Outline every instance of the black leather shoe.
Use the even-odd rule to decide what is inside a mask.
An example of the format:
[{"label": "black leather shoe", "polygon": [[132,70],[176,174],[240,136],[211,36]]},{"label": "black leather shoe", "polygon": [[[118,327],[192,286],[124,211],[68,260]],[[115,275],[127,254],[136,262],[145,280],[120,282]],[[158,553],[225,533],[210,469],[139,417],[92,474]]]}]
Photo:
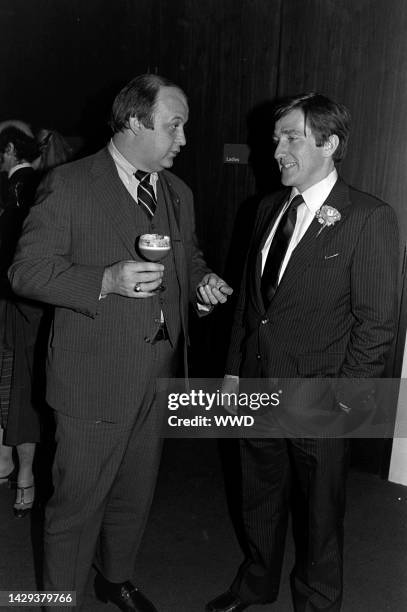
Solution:
[{"label": "black leather shoe", "polygon": [[97,575],[95,582],[95,591],[98,598],[105,603],[109,601],[113,603],[125,612],[158,612],[154,605],[148,600],[138,588],[134,587],[132,583],[128,581],[121,583],[113,583],[106,580],[101,575]]},{"label": "black leather shoe", "polygon": [[227,591],[213,600],[208,603],[205,608],[207,612],[240,612],[246,609],[250,604],[245,603],[240,600],[238,596],[234,595],[231,591]]}]

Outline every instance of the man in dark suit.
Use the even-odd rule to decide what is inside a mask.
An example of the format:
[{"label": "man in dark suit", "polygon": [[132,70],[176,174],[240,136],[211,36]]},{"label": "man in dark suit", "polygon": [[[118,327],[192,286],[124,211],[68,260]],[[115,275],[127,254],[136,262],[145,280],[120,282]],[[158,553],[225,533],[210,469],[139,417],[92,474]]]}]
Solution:
[{"label": "man in dark suit", "polygon": [[[344,155],[349,133],[349,114],[345,108],[322,95],[311,93],[282,100],[275,108],[275,158],[279,166],[284,190],[263,200],[259,210],[237,307],[227,365],[224,391],[237,391],[244,378],[281,379],[277,388],[283,390],[270,438],[240,440],[242,471],[242,510],[247,556],[229,590],[206,605],[209,612],[239,612],[252,604],[274,602],[278,594],[291,494],[296,555],[291,581],[294,609],[298,612],[339,612],[342,599],[343,522],[345,507],[345,484],[349,442],[342,436],[329,434],[312,426],[313,436],[307,434],[307,423],[321,407],[336,422],[336,416],[352,419],[352,396],[343,381],[381,376],[396,327],[397,300],[398,236],[396,217],[392,209],[382,201],[348,186],[338,175],[335,165]],[[302,413],[298,412],[297,429],[287,416],[292,407],[284,399],[284,379],[332,378],[337,391],[331,405],[313,406],[302,399]],[[292,398],[296,391],[290,380]]]},{"label": "man in dark suit", "polygon": [[[46,510],[44,589],[75,591],[80,606],[92,562],[97,567],[96,592],[102,600],[114,602],[120,609],[151,612],[157,609],[131,582],[137,551],[150,508],[160,457],[162,416],[155,402],[156,378],[175,375],[182,353],[185,357],[188,334],[188,304],[202,303],[204,310],[225,301],[232,290],[219,277],[208,270],[195,237],[192,193],[185,183],[168,171],[185,142],[184,125],[188,118],[187,98],[180,88],[157,75],[142,75],[132,80],[116,97],[112,113],[113,138],[107,148],[92,156],[56,169],[41,186],[37,204],[28,217],[10,275],[15,292],[56,306],[49,347],[47,401],[55,409],[57,446],[53,474],[55,490]],[[137,237],[145,233],[171,236],[172,250],[162,264],[142,260],[137,251]],[[158,291],[164,277],[165,291]]]}]

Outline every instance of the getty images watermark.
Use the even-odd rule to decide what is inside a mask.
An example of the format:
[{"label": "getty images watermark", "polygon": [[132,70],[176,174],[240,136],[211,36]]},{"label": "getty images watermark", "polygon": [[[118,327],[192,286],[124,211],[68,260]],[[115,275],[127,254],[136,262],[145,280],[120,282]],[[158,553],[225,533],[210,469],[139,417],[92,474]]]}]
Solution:
[{"label": "getty images watermark", "polygon": [[315,378],[271,379],[239,379],[238,383],[225,386],[223,379],[158,379],[157,384],[157,413],[163,417],[163,437],[175,438],[206,437],[213,438],[230,438],[310,437],[314,438],[341,437],[376,438],[407,437],[407,385],[405,379],[373,379]]},{"label": "getty images watermark", "polygon": [[[253,411],[272,406],[278,406],[280,402],[280,396],[279,392],[268,393],[224,392],[218,389],[214,392],[207,392],[201,389],[193,389],[188,392],[173,392],[168,394],[168,411],[177,411],[181,408],[201,409],[208,413],[214,411],[213,416],[198,414],[189,417],[174,415],[170,415],[167,422],[170,427],[254,427],[256,418],[250,414],[229,414],[229,410],[235,412],[242,408]],[[215,413],[218,408],[224,408],[224,413]]]}]

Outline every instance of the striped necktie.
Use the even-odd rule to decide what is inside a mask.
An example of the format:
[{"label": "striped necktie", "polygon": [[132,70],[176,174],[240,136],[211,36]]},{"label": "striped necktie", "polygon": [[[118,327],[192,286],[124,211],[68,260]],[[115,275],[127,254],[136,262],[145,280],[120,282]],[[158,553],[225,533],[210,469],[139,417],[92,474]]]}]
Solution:
[{"label": "striped necktie", "polygon": [[153,187],[150,182],[150,173],[139,170],[137,170],[134,174],[137,179],[139,183],[137,190],[137,200],[139,205],[144,209],[148,216],[152,218],[156,211],[157,204],[155,195]]},{"label": "striped necktie", "polygon": [[297,194],[292,200],[289,206],[282,216],[271,243],[264,268],[261,280],[261,290],[265,307],[267,308],[273,297],[277,289],[280,270],[291,239],[295,228],[298,206],[304,201],[301,195]]}]

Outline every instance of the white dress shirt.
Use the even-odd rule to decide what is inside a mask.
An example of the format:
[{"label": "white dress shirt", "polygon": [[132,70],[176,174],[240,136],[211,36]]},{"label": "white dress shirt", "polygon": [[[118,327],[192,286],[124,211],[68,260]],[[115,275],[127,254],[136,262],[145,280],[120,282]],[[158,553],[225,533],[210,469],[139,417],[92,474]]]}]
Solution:
[{"label": "white dress shirt", "polygon": [[[285,211],[286,211],[295,195],[302,195],[304,202],[299,205],[297,209],[297,218],[293,234],[282,263],[279,275],[279,283],[295,248],[298,244],[313,220],[317,211],[321,207],[331,191],[338,178],[337,170],[335,168],[325,179],[313,185],[301,194],[297,188],[293,187],[289,198],[286,204],[284,205],[273,226],[262,250],[262,275],[272,240],[275,234],[278,225]],[[224,377],[239,382],[239,376],[227,374]]]},{"label": "white dress shirt", "polygon": [[282,263],[279,275],[279,284],[292,254],[294,250],[304,235],[314,218],[316,213],[320,208],[328,196],[337,180],[338,174],[335,168],[329,175],[300,194],[297,188],[293,187],[289,199],[276,220],[262,250],[262,274],[270,247],[278,225],[283,215],[296,195],[302,195],[304,202],[298,206],[296,222],[292,237]]},{"label": "white dress shirt", "polygon": [[[135,175],[135,173],[138,169],[133,166],[119,151],[111,140],[108,146],[108,149],[115,163],[120,179],[134,200],[137,202],[137,191],[139,182]],[[153,187],[154,193],[157,199],[157,189],[158,173],[154,172],[150,174],[150,183]]]},{"label": "white dress shirt", "polygon": [[[137,202],[137,190],[139,182],[135,176],[136,169],[119,151],[115,146],[112,139],[107,147],[112,157],[116,166],[120,179],[133,199]],[[158,174],[154,172],[150,174],[150,183],[153,187],[156,198],[157,196],[157,188]],[[99,296],[99,300],[106,298],[108,296],[100,294]],[[164,319],[162,311],[161,312],[161,323],[163,323]]]},{"label": "white dress shirt", "polygon": [[[112,138],[107,148],[114,161],[120,178],[126,188],[134,200],[137,202],[137,191],[139,183],[135,175],[137,169],[123,156],[114,144]],[[154,193],[157,199],[157,189],[158,173],[153,171],[150,175],[150,183],[153,187]],[[208,312],[212,310],[212,306],[197,303],[198,310]],[[161,323],[165,320],[161,311]]]}]

